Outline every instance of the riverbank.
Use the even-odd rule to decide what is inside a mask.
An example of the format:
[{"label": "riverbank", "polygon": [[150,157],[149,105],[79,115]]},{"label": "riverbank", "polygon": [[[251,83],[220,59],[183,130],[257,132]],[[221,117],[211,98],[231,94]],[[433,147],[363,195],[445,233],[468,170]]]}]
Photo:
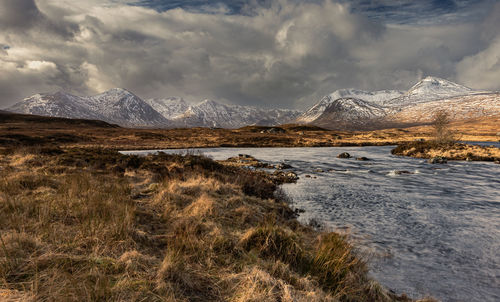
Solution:
[{"label": "riverbank", "polygon": [[211,301],[411,301],[404,296],[395,296],[367,276],[367,265],[344,236],[334,233],[323,233],[298,223],[294,213],[281,197],[275,197],[276,183],[260,174],[241,168],[222,165],[207,158],[189,155],[125,156],[113,151],[95,149],[46,147],[42,148],[20,148],[3,152],[0,158],[0,232],[1,236],[0,263],[0,296],[8,300],[86,300]]},{"label": "riverbank", "polygon": [[432,141],[425,141],[423,142],[409,142],[400,144],[390,152],[395,155],[408,156],[417,158],[434,159],[457,160],[480,161],[490,161],[500,163],[500,148],[493,146],[484,146],[450,142],[451,143],[439,143]]}]

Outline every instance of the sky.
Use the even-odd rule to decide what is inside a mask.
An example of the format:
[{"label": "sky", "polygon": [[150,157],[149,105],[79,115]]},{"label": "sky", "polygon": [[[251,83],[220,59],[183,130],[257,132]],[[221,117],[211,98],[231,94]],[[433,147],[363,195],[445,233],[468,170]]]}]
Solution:
[{"label": "sky", "polygon": [[4,108],[33,94],[64,91],[78,95],[93,95],[115,87],[126,88],[142,98],[179,96],[191,102],[210,99],[229,104],[249,105],[267,108],[285,108],[304,109],[316,103],[323,96],[341,88],[356,88],[370,91],[388,89],[406,90],[425,76],[438,76],[476,89],[500,91],[500,0],[352,0],[224,0],[218,1],[182,0],[0,0],[0,108]]}]

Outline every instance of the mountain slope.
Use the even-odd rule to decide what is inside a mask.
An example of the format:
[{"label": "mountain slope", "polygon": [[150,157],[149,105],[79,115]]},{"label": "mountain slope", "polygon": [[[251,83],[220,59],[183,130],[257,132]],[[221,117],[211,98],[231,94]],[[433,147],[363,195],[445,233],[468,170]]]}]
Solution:
[{"label": "mountain slope", "polygon": [[460,121],[500,115],[500,93],[482,93],[448,98],[425,102],[416,104],[412,106],[407,106],[395,113],[389,114],[386,118],[387,121],[392,121],[402,123],[427,123],[431,122],[435,114],[439,111],[444,111],[448,113],[451,120],[456,121]]},{"label": "mountain slope", "polygon": [[60,92],[53,94],[36,94],[21,101],[6,109],[9,112],[29,114],[47,116],[73,118],[96,119],[103,119],[102,115],[91,110],[79,101],[79,97],[73,95]]},{"label": "mountain slope", "polygon": [[328,103],[319,117],[315,119],[314,124],[320,126],[334,129],[353,130],[363,130],[372,128],[372,124],[384,118],[386,114],[384,108],[377,104],[354,98],[341,98]]},{"label": "mountain slope", "polygon": [[150,106],[167,119],[173,119],[184,114],[186,110],[188,110],[189,106],[182,98],[178,97],[171,97],[169,98],[160,98],[148,99],[144,101],[150,105]]}]

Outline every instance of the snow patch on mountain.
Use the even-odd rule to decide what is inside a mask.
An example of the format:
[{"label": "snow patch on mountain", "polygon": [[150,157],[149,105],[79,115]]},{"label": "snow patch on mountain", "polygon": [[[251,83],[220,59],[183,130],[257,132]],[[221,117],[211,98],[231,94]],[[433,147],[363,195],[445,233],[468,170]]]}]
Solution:
[{"label": "snow patch on mountain", "polygon": [[183,98],[179,97],[170,97],[168,98],[158,98],[148,99],[144,101],[149,104],[149,105],[163,116],[168,119],[174,119],[184,114],[188,110],[189,106],[184,100]]}]

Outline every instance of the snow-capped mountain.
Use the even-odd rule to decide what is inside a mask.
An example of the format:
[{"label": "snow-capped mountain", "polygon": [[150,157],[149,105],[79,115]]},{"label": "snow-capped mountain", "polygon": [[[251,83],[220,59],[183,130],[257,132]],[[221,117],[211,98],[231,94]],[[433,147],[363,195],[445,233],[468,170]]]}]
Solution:
[{"label": "snow-capped mountain", "polygon": [[384,101],[382,104],[386,106],[405,106],[432,101],[440,99],[476,93],[480,93],[479,91],[475,91],[472,89],[465,86],[454,83],[444,79],[429,76],[420,81],[412,87],[405,93],[399,97],[394,98]]},{"label": "snow-capped mountain", "polygon": [[6,109],[6,110],[11,112],[58,117],[78,118],[91,119],[102,119],[103,117],[100,113],[94,112],[84,104],[82,104],[80,97],[60,92],[53,94],[36,94],[21,101]]},{"label": "snow-capped mountain", "polygon": [[[354,89],[343,89],[337,90],[329,95],[325,96],[322,100],[298,117],[297,122],[302,123],[309,123],[314,121],[321,117],[326,112],[332,113],[334,110],[338,110],[349,119],[352,117],[346,112],[351,112],[353,119],[357,116],[374,117],[379,117],[385,115],[382,108],[377,105],[394,98],[402,96],[404,92],[393,90],[386,90],[371,92]],[[350,100],[352,101],[336,102],[340,99]],[[347,108],[342,108],[342,104],[346,104]],[[355,111],[359,103],[359,112]]]},{"label": "snow-capped mountain", "polygon": [[249,125],[262,125],[271,126],[290,122],[296,119],[300,112],[295,110],[279,109],[266,110],[248,106],[224,105],[214,101],[206,100],[198,104],[189,106],[182,98],[177,97],[158,99],[149,99],[145,101],[125,89],[116,88],[94,96],[77,96],[62,92],[51,94],[36,94],[6,109],[11,112],[59,117],[91,119],[101,120],[127,127],[154,127],[158,128],[175,127],[210,127],[237,128]]},{"label": "snow-capped mountain", "polygon": [[371,92],[351,88],[347,89],[341,89],[337,90],[328,96],[332,100],[343,98],[353,98],[363,100],[368,102],[377,103],[382,103],[385,101],[402,96],[404,92],[396,90],[383,90]]},{"label": "snow-capped mountain", "polygon": [[266,110],[248,106],[229,105],[221,104],[211,100],[205,100],[198,104],[191,106],[181,115],[173,119],[174,124],[184,127],[194,127],[198,126],[207,127],[236,128],[242,127],[246,125],[276,125],[291,122],[299,115],[300,111],[281,109],[274,109]]},{"label": "snow-capped mountain", "polygon": [[11,107],[6,109],[12,112],[48,116],[74,118],[96,119],[124,126],[151,127],[166,126],[169,122],[159,113],[141,99],[132,93],[124,89],[116,88],[97,95],[88,97],[81,97],[62,92],[58,92],[54,94],[37,94],[31,97],[27,98]]},{"label": "snow-capped mountain", "polygon": [[500,114],[500,94],[491,92],[479,91],[436,77],[426,77],[405,92],[389,90],[369,92],[353,89],[344,89],[338,90],[326,96],[316,104],[298,117],[296,121],[300,123],[309,123],[333,129],[358,130],[374,129],[397,125],[428,123],[437,110],[446,110],[451,113],[453,120],[463,120],[469,118]]},{"label": "snow-capped mountain", "polygon": [[383,107],[374,103],[354,98],[340,98],[328,103],[328,105],[322,113],[314,122],[318,126],[328,126],[334,123],[338,128],[363,130],[368,127],[369,128],[376,121],[385,117],[386,113]]}]

